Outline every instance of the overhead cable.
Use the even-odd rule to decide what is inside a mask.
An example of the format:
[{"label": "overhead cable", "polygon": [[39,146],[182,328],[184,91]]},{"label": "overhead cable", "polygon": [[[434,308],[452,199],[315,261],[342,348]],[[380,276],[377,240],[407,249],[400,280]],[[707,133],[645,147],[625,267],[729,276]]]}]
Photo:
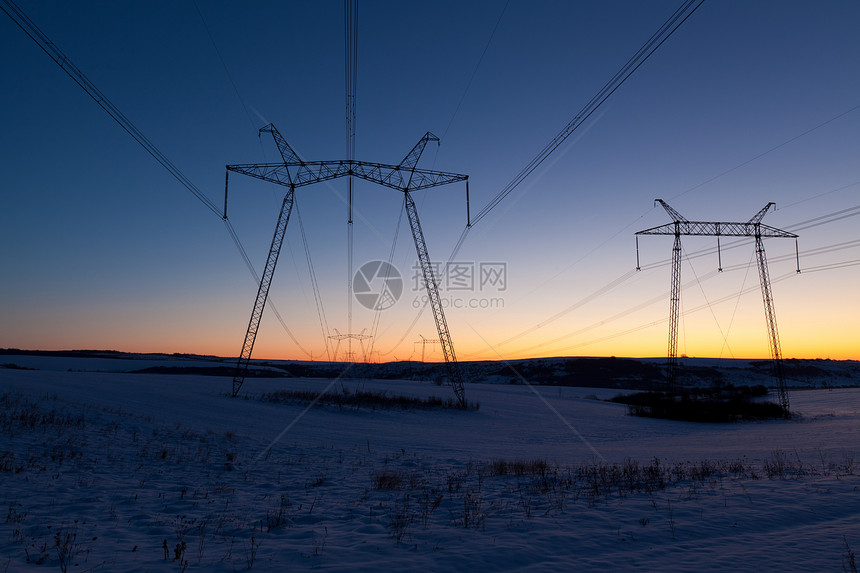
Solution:
[{"label": "overhead cable", "polygon": [[590,116],[599,108],[602,103],[630,77],[678,28],[705,0],[686,0],[682,6],[675,12],[580,111],[514,178],[511,182],[498,193],[472,220],[473,225],[482,219],[518,186],[525,179]]},{"label": "overhead cable", "polygon": [[[0,8],[106,112],[172,175],[208,209],[223,220],[226,229],[257,285],[261,280],[231,223],[217,206],[201,191],[171,162],[160,151],[67,57],[12,0],[1,0]],[[270,302],[269,306],[288,335],[305,354],[311,355],[300,343],[287,326],[274,304]]]},{"label": "overhead cable", "polygon": [[12,0],[0,0],[3,4],[0,8],[50,57],[107,113],[192,194],[217,216],[224,217],[220,209],[201,191],[171,162],[161,152],[68,58]]}]

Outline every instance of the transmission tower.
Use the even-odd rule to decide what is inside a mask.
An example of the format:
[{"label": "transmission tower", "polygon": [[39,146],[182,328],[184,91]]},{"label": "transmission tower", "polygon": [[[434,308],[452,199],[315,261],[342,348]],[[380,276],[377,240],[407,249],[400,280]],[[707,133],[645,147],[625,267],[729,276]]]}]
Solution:
[{"label": "transmission tower", "polygon": [[420,344],[422,349],[421,358],[421,362],[424,363],[425,359],[425,348],[428,343],[433,345],[442,343],[437,339],[427,339],[422,335],[418,334],[421,340],[413,342],[413,347],[418,344]]},{"label": "transmission tower", "polygon": [[233,381],[233,397],[237,396],[246,374],[292,208],[296,188],[342,177],[355,177],[403,192],[407,214],[431,308],[445,359],[449,381],[461,406],[466,406],[462,375],[456,357],[438,289],[438,280],[433,271],[425,240],[411,192],[461,181],[468,183],[468,175],[416,168],[427,142],[440,140],[428,131],[398,165],[358,161],[354,159],[304,162],[271,123],[259,131],[271,134],[283,160],[279,163],[262,163],[227,165],[228,176],[225,185],[225,204],[230,171],[235,172],[287,187],[262,277],[260,283]]},{"label": "transmission tower", "polygon": [[336,341],[336,344],[334,354],[334,360],[338,362],[340,343],[344,340],[349,340],[348,348],[343,358],[343,361],[350,362],[356,362],[356,356],[352,349],[351,340],[358,340],[361,345],[361,356],[365,357],[366,352],[365,351],[364,341],[372,338],[372,336],[366,333],[366,329],[362,329],[361,333],[355,334],[351,333],[345,334],[340,333],[337,329],[333,329],[336,334],[327,337]]},{"label": "transmission tower", "polygon": [[[662,206],[672,219],[672,223],[636,232],[637,270],[640,270],[638,240],[639,235],[674,235],[670,297],[668,354],[667,367],[667,393],[670,399],[674,399],[677,374],[677,344],[680,289],[681,255],[681,242],[679,238],[683,235],[716,236],[718,248],[718,270],[722,271],[719,240],[721,236],[740,237],[754,237],[758,267],[773,366],[773,374],[776,381],[779,400],[785,416],[789,416],[789,402],[786,390],[784,373],[774,305],[764,246],[762,238],[793,238],[797,241],[797,235],[776,228],[761,224],[761,220],[774,203],[770,202],[748,221],[742,223],[734,222],[713,222],[689,221],[660,198],[655,201]],[[797,271],[799,274],[799,254],[797,260]]]}]

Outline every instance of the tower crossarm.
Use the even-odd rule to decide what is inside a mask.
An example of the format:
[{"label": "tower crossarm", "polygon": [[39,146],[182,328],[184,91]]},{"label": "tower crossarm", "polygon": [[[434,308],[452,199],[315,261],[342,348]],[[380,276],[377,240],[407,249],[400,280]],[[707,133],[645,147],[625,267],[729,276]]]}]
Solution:
[{"label": "tower crossarm", "polygon": [[468,180],[468,175],[416,168],[418,163],[428,142],[433,141],[439,142],[439,138],[428,131],[398,165],[358,161],[353,158],[342,160],[303,161],[272,123],[260,129],[260,133],[271,133],[283,161],[279,163],[257,163],[226,165],[227,170],[239,173],[283,186],[296,188],[348,176],[352,176],[402,191],[414,191]]},{"label": "tower crossarm", "polygon": [[280,153],[284,163],[301,163],[301,159],[295,151],[283,137],[275,127],[273,123],[268,125],[260,129],[258,133],[271,133]]},{"label": "tower crossarm", "polygon": [[795,234],[763,224],[748,222],[714,222],[692,221],[677,221],[675,222],[655,227],[637,232],[636,235],[676,235],[719,236],[748,237],[797,238]]},{"label": "tower crossarm", "polygon": [[401,162],[398,167],[408,170],[411,170],[415,168],[428,142],[431,141],[439,142],[439,138],[430,132],[428,130],[425,134]]},{"label": "tower crossarm", "polygon": [[276,163],[262,163],[227,165],[227,170],[239,173],[280,185],[300,187],[346,176],[350,174],[353,162],[345,160],[331,161]]},{"label": "tower crossarm", "polygon": [[300,187],[348,175],[347,169],[340,170],[335,166],[328,166],[324,169],[318,169],[314,170],[306,164],[288,163],[256,163],[254,164],[246,164],[226,165],[227,170],[249,176],[283,186],[291,186]]},{"label": "tower crossarm", "polygon": [[411,191],[420,190],[466,180],[469,176],[461,174],[415,168],[411,169],[395,165],[349,160],[330,160],[324,161],[277,163],[261,163],[228,165],[227,170],[246,175],[280,185],[300,187],[350,175],[378,184],[402,191],[407,189]]},{"label": "tower crossarm", "polygon": [[340,341],[343,340],[353,339],[358,340],[367,340],[372,338],[372,335],[366,334],[338,334],[336,335],[329,335],[328,338]]},{"label": "tower crossarm", "polygon": [[403,190],[412,189],[411,183],[416,169],[417,164],[426,146],[429,141],[434,141],[439,144],[439,138],[428,131],[419,141],[401,162],[397,168],[407,170],[409,173],[405,186],[402,186]]},{"label": "tower crossarm", "polygon": [[748,222],[752,224],[757,224],[761,221],[764,216],[772,206],[776,206],[774,202],[770,202],[755,214]]},{"label": "tower crossarm", "polygon": [[356,177],[401,191],[415,191],[467,180],[469,176],[461,174],[413,168],[383,164],[355,161],[353,170]]},{"label": "tower crossarm", "polygon": [[687,219],[685,218],[673,208],[661,199],[655,199],[655,203],[659,203],[674,221],[679,222],[687,222]]}]

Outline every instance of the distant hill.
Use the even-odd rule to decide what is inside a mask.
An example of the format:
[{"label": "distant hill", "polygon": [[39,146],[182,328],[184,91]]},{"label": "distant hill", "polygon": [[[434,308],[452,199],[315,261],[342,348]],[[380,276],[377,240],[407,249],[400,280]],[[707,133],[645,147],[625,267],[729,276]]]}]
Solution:
[{"label": "distant hill", "polygon": [[[566,357],[497,361],[461,362],[466,380],[474,383],[515,384],[527,383],[542,385],[630,389],[640,390],[660,387],[664,382],[664,358]],[[55,351],[0,349],[0,367],[45,370],[60,370],[202,375],[232,377],[236,358],[206,355],[153,353],[148,355],[108,350],[63,350]],[[259,359],[252,361],[247,377],[274,377],[395,379],[444,381],[445,364],[405,361],[371,364]],[[696,358],[679,358],[678,383],[690,387],[772,385],[771,362],[767,360]],[[789,386],[793,388],[816,388],[860,386],[860,362],[823,359],[785,359],[784,367]]]}]

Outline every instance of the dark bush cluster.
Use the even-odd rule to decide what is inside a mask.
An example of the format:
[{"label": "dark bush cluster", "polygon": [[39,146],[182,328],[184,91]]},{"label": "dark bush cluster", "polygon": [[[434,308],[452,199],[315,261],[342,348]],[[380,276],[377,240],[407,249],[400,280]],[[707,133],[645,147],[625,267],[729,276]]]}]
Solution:
[{"label": "dark bush cluster", "polygon": [[731,396],[727,398],[711,397],[699,397],[687,394],[683,395],[678,399],[672,399],[662,394],[650,392],[642,392],[633,394],[616,396],[609,401],[628,405],[628,411],[631,415],[683,421],[722,423],[790,418],[791,414],[778,404],[765,401],[756,401],[752,399],[753,393]]},{"label": "dark bush cluster", "polygon": [[480,407],[479,403],[467,403],[464,409],[452,398],[443,399],[435,396],[424,398],[410,396],[391,394],[385,391],[350,390],[343,388],[338,392],[329,392],[321,393],[309,390],[283,390],[261,395],[259,399],[265,402],[283,404],[312,403],[338,407],[341,411],[345,408],[357,410],[362,409],[400,409],[405,410],[418,409],[422,410],[435,409],[463,409],[477,411]]}]

